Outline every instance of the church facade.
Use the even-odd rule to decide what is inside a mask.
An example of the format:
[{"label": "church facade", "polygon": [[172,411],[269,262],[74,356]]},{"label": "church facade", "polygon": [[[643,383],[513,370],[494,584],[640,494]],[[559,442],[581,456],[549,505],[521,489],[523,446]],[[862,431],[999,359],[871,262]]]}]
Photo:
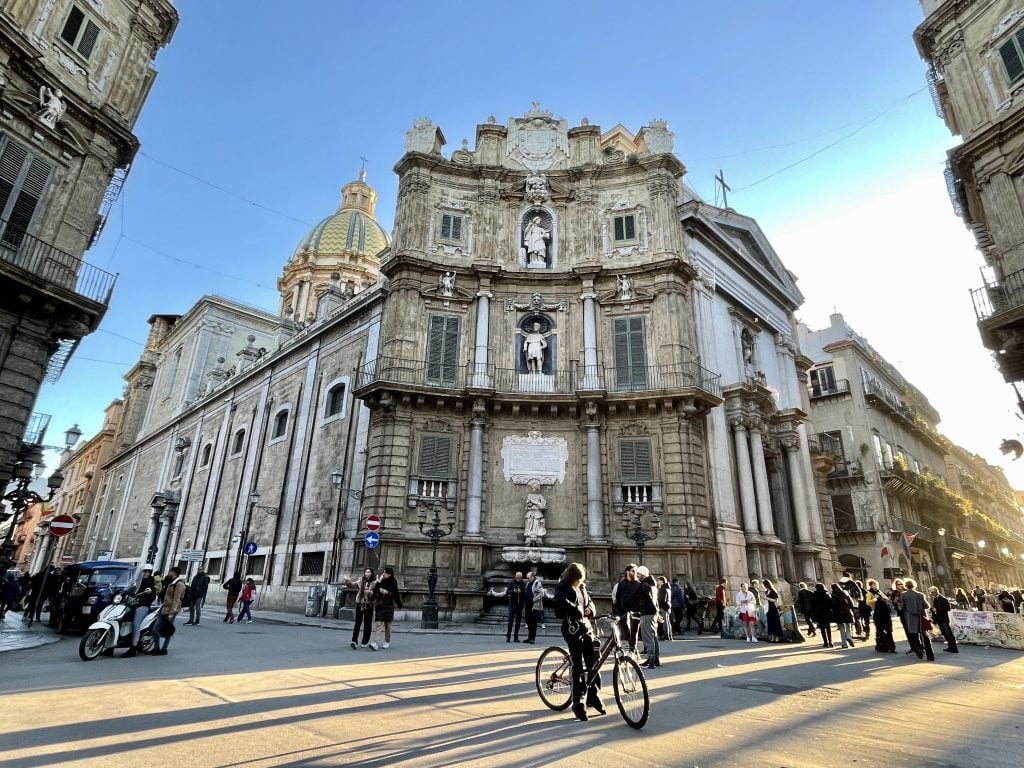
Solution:
[{"label": "church facade", "polygon": [[[806,359],[799,353],[793,314],[803,297],[754,220],[702,201],[687,185],[666,123],[654,120],[634,134],[620,124],[605,132],[585,119],[575,127],[535,105],[523,116],[478,125],[475,143],[445,155],[443,132],[428,120],[415,120],[398,164],[399,190],[391,239],[373,218],[375,195],[362,176],[343,190],[342,207],[305,237],[281,277],[279,316],[210,295],[184,316],[153,315],[148,349],[129,375],[118,452],[105,466],[82,553],[206,568],[215,580],[239,571],[258,580],[266,608],[300,609],[311,586],[335,583],[366,565],[395,565],[412,611],[420,607],[435,556],[441,614],[460,619],[480,613],[487,590],[519,570],[537,570],[552,579],[573,559],[587,564],[594,593],[606,595],[626,564],[641,559],[653,572],[687,579],[706,594],[722,576],[734,583],[755,576],[794,582],[832,575],[831,509],[820,501],[807,432]],[[363,535],[368,516],[380,518],[379,546],[367,550]],[[437,520],[445,535],[436,542],[423,533]]]}]

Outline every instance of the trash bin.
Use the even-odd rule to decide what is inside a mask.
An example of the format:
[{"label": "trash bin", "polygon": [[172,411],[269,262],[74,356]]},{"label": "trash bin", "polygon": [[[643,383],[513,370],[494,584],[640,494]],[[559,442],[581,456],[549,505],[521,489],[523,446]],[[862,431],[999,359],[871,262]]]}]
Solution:
[{"label": "trash bin", "polygon": [[325,584],[316,584],[308,587],[305,612],[305,617],[316,617],[321,615],[323,602],[326,592]]}]

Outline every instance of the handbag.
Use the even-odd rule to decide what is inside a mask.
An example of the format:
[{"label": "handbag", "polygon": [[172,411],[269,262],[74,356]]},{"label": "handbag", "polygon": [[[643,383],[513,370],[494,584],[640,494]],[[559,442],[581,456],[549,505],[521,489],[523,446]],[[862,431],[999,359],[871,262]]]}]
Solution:
[{"label": "handbag", "polygon": [[168,638],[172,637],[176,631],[176,628],[174,624],[168,621],[162,621],[159,630],[160,637]]}]

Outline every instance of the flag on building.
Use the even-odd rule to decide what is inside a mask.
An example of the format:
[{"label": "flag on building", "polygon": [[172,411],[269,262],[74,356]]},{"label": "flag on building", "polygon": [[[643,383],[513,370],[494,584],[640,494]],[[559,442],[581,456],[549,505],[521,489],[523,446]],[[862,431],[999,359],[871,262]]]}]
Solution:
[{"label": "flag on building", "polygon": [[900,547],[909,561],[911,559],[910,546],[916,538],[918,534],[912,534],[902,533],[899,542]]},{"label": "flag on building", "polygon": [[881,552],[881,558],[884,559],[890,557],[891,553],[889,548],[887,545],[882,547]]}]

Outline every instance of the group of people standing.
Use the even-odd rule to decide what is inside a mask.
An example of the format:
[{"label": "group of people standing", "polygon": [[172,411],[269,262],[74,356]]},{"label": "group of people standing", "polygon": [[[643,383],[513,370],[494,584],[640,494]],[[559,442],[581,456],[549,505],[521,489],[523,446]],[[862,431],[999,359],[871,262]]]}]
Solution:
[{"label": "group of people standing", "polygon": [[385,566],[380,576],[370,567],[365,568],[362,577],[357,580],[346,580],[346,585],[355,591],[355,620],[350,645],[351,649],[368,648],[373,651],[390,648],[392,637],[392,626],[396,608],[402,609],[402,602],[394,567]]},{"label": "group of people standing", "polygon": [[[508,603],[508,618],[506,642],[514,642],[535,643],[537,628],[546,628],[544,621],[544,600],[547,596],[543,581],[536,572],[529,572],[524,580],[523,572],[516,572],[513,579],[506,588],[505,593]],[[519,636],[524,616],[527,624],[527,637],[521,641]]]}]

